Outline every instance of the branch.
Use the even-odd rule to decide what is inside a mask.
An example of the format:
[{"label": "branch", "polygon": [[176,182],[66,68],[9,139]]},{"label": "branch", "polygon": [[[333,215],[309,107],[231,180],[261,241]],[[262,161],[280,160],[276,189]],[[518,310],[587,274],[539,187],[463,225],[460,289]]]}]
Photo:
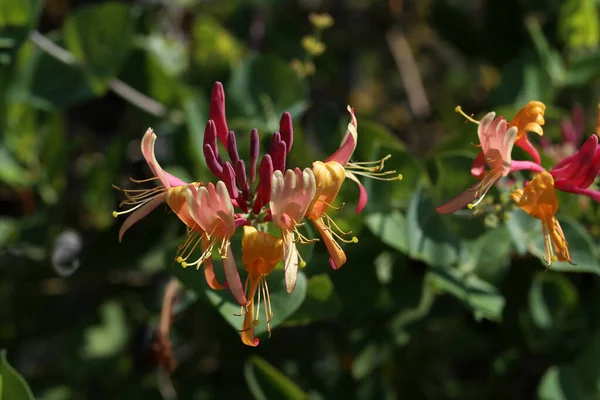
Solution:
[{"label": "branch", "polygon": [[424,88],[421,77],[410,47],[403,33],[400,29],[391,29],[387,35],[387,39],[389,47],[398,69],[406,91],[410,107],[414,115],[418,117],[424,117],[430,115],[430,107],[425,89]]},{"label": "branch", "polygon": [[[167,114],[167,109],[165,105],[145,95],[119,79],[114,78],[109,81],[108,85],[111,90],[119,96],[139,108],[156,117],[165,117]],[[31,31],[29,38],[34,44],[47,54],[68,65],[82,68],[83,64],[77,60],[75,56],[67,50],[62,48],[46,37],[37,31]]]}]

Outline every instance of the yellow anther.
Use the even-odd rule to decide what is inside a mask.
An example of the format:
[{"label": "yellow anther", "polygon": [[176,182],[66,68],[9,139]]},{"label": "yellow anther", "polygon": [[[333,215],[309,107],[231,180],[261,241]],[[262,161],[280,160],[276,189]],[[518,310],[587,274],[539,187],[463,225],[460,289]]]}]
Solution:
[{"label": "yellow anther", "polygon": [[114,218],[117,218],[118,214],[117,211],[113,211],[112,214]]},{"label": "yellow anther", "polygon": [[189,265],[185,262],[181,262],[181,266],[184,268],[185,268]]},{"label": "yellow anther", "polygon": [[403,175],[402,174],[398,174],[397,178],[398,180],[402,180],[403,179]]},{"label": "yellow anther", "polygon": [[358,243],[358,238],[355,236],[353,236],[351,240],[353,243]]},{"label": "yellow anther", "polygon": [[176,259],[176,262],[179,263],[183,263],[183,258],[180,256],[179,255]]},{"label": "yellow anther", "polygon": [[253,320],[253,324],[254,326],[258,326],[259,325],[259,321],[260,320],[257,319]]},{"label": "yellow anther", "polygon": [[468,209],[473,209],[474,208],[474,204],[470,203],[467,205]]},{"label": "yellow anther", "polygon": [[300,267],[302,268],[306,267],[307,263],[303,260],[301,260],[299,264]]}]

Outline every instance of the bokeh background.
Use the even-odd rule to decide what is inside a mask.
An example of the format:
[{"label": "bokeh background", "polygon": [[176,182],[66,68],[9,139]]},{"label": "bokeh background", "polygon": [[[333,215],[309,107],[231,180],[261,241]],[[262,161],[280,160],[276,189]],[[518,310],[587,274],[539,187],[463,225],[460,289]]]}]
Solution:
[{"label": "bokeh background", "polygon": [[[592,399],[600,397],[600,298],[598,248],[600,212],[597,203],[560,193],[560,218],[576,265],[557,263],[545,273],[540,223],[511,206],[507,194],[529,176],[522,175],[492,191],[476,217],[468,211],[441,217],[434,207],[474,183],[469,171],[477,139],[475,126],[454,112],[456,104],[478,117],[492,109],[509,119],[531,99],[547,104],[545,138],[530,137],[542,151],[547,169],[596,131],[600,69],[598,3],[594,0],[337,0],[152,0],[138,1],[0,0],[0,347],[7,352],[0,365],[5,400],[31,399],[10,362],[40,399],[337,399]],[[142,179],[151,176],[138,147],[148,125],[158,133],[157,157],[167,170],[189,181],[211,181],[201,153],[211,87],[214,81],[224,82],[228,120],[245,155],[250,130],[256,127],[267,144],[284,110],[293,114],[295,141],[287,166],[307,166],[336,149],[349,120],[345,105],[353,105],[358,116],[359,144],[354,159],[366,161],[393,154],[387,165],[405,176],[402,182],[366,182],[371,200],[362,215],[353,213],[359,192],[351,183],[339,195],[346,206],[334,215],[340,226],[359,237],[359,243],[345,246],[349,262],[337,272],[330,269],[322,242],[304,249],[309,262],[294,295],[285,298],[276,278],[271,282],[277,318],[271,339],[263,335],[259,348],[244,347],[236,331],[242,324],[227,293],[216,295],[205,288],[201,271],[184,270],[173,260],[186,228],[163,206],[129,230],[121,244],[116,237],[122,219],[111,216],[123,196],[110,185],[129,187],[128,177]],[[170,337],[176,369],[168,373],[164,353],[157,351],[159,318],[166,288],[176,284],[180,279]],[[315,18],[310,13],[329,13],[333,25]],[[512,158],[528,159],[519,148]]]}]

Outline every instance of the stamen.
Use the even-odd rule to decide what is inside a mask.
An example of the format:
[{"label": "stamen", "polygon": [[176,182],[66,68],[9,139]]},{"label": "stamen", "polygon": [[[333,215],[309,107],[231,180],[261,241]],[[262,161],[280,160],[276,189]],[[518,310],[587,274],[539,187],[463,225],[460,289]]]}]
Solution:
[{"label": "stamen", "polygon": [[268,307],[268,313],[269,317],[268,320],[270,324],[270,322],[273,316],[274,315],[272,310],[270,296],[270,292],[268,286],[268,284],[266,278],[264,280],[264,284],[266,292],[266,295]]},{"label": "stamen", "polygon": [[[262,278],[258,276],[259,281],[258,284],[259,286],[257,291],[257,295],[258,299],[257,298],[255,314],[253,317],[255,321],[253,322],[255,326],[258,326],[259,322],[260,311],[261,301],[261,288]],[[266,309],[265,312],[266,314]]]},{"label": "stamen", "polygon": [[[384,181],[388,181],[401,180],[403,179],[403,175],[398,173],[394,170],[382,172],[367,172],[351,170],[352,173],[356,175],[363,176],[373,179]],[[397,175],[393,177],[386,177],[393,174]]]},{"label": "stamen", "polygon": [[112,213],[113,217],[115,217],[116,219],[117,216],[127,214],[132,212],[140,208],[155,198],[153,197],[148,199],[147,199],[142,202],[141,202],[134,207],[127,210],[121,211],[120,212],[114,211]]},{"label": "stamen", "polygon": [[212,254],[212,250],[215,243],[211,243],[211,244],[202,254],[197,260],[191,263],[187,263],[186,261],[181,262],[181,266],[186,269],[188,266],[192,266],[196,265],[198,270],[199,269],[203,262]]},{"label": "stamen", "polygon": [[130,177],[129,180],[134,183],[143,183],[148,182],[159,179],[158,177],[153,177],[141,180],[138,180]]},{"label": "stamen", "polygon": [[[195,231],[191,231],[193,232],[189,233],[184,244],[179,247],[178,252],[180,254],[176,259],[177,262],[181,264],[182,263],[189,258],[195,249],[201,241],[202,235]],[[188,252],[188,248],[193,244],[192,248]],[[184,254],[187,253],[187,256],[183,257],[182,254]]]},{"label": "stamen", "polygon": [[298,257],[300,260],[299,266],[302,268],[306,267],[307,264],[299,252],[298,253],[297,252],[298,256]]},{"label": "stamen", "polygon": [[474,124],[479,124],[480,122],[474,119],[470,116],[466,115],[463,111],[461,106],[457,106],[455,109],[455,111],[459,113],[465,118],[471,122],[476,123]]},{"label": "stamen", "polygon": [[298,226],[294,227],[294,232],[296,236],[293,241],[295,242],[298,241],[302,244],[308,244],[313,243],[319,241],[319,239],[317,238],[310,239],[305,236],[299,232],[298,228],[296,227],[301,225],[296,225]]}]

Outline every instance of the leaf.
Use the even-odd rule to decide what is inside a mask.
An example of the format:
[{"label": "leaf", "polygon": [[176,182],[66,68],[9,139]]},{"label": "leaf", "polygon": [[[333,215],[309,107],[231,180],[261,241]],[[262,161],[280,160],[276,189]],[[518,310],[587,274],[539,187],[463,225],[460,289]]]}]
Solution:
[{"label": "leaf", "polygon": [[558,19],[558,35],[565,44],[572,49],[577,50],[597,47],[600,39],[599,32],[599,18],[596,0],[567,0],[562,2]]},{"label": "leaf", "polygon": [[584,394],[576,375],[572,368],[568,367],[554,366],[547,370],[540,383],[537,394],[540,400],[583,400],[588,398]]},{"label": "leaf", "polygon": [[274,132],[279,130],[279,121],[283,112],[288,111],[294,119],[298,117],[307,109],[308,86],[306,82],[298,77],[292,68],[284,61],[278,57],[267,55],[253,55],[248,57],[234,70],[226,88],[227,97],[231,104],[231,116],[250,118],[256,121],[253,125],[267,132]]},{"label": "leaf", "polygon": [[28,170],[24,168],[15,160],[13,155],[4,147],[0,145],[0,181],[12,187],[21,188],[30,186],[33,182],[33,176]]},{"label": "leaf", "polygon": [[534,17],[530,17],[524,21],[536,49],[542,65],[546,70],[554,86],[559,87],[564,85],[566,74],[566,70],[564,61],[559,51],[552,47],[545,36],[538,20]]},{"label": "leaf", "polygon": [[510,264],[510,254],[513,248],[509,231],[504,225],[499,227],[489,230],[475,240],[469,241],[463,241],[460,256],[459,265],[460,270],[465,271],[474,271],[479,277],[492,282],[499,281]]},{"label": "leaf", "polygon": [[68,49],[84,64],[91,85],[96,93],[101,94],[107,89],[108,80],[117,75],[129,52],[133,30],[133,23],[132,14],[129,7],[121,3],[113,2],[105,2],[79,8],[73,12],[68,14],[67,20],[64,26],[64,35]]},{"label": "leaf", "polygon": [[587,53],[575,55],[571,58],[569,67],[567,71],[566,84],[570,86],[582,86],[588,84],[600,75],[600,51],[596,50],[592,54]]},{"label": "leaf", "polygon": [[2,350],[0,353],[0,399],[5,400],[34,400],[34,396],[29,386],[22,376],[10,365],[6,357],[6,351]]},{"label": "leaf", "polygon": [[122,307],[119,303],[111,301],[104,304],[100,310],[102,321],[100,325],[88,328],[85,333],[86,341],[83,350],[83,356],[88,359],[108,357],[119,353],[127,343],[127,339],[128,335],[126,317]]},{"label": "leaf", "polygon": [[[261,357],[255,355],[249,357],[244,366],[244,375],[248,384],[251,394],[255,399],[260,400],[271,398],[294,400],[300,400],[309,398],[307,394],[289,378],[276,369],[273,365],[269,363]],[[272,394],[269,398],[265,392]]]},{"label": "leaf", "polygon": [[437,288],[454,296],[467,305],[473,312],[476,319],[485,318],[494,321],[501,321],[503,309],[505,304],[505,299],[496,287],[471,274],[462,277],[457,269],[449,269],[431,268],[428,277]]},{"label": "leaf", "polygon": [[339,314],[343,306],[341,299],[337,296],[335,289],[331,280],[327,274],[323,273],[309,278],[307,286],[306,298],[298,310],[285,322],[285,326],[291,326],[306,325],[314,322],[333,318]]}]

